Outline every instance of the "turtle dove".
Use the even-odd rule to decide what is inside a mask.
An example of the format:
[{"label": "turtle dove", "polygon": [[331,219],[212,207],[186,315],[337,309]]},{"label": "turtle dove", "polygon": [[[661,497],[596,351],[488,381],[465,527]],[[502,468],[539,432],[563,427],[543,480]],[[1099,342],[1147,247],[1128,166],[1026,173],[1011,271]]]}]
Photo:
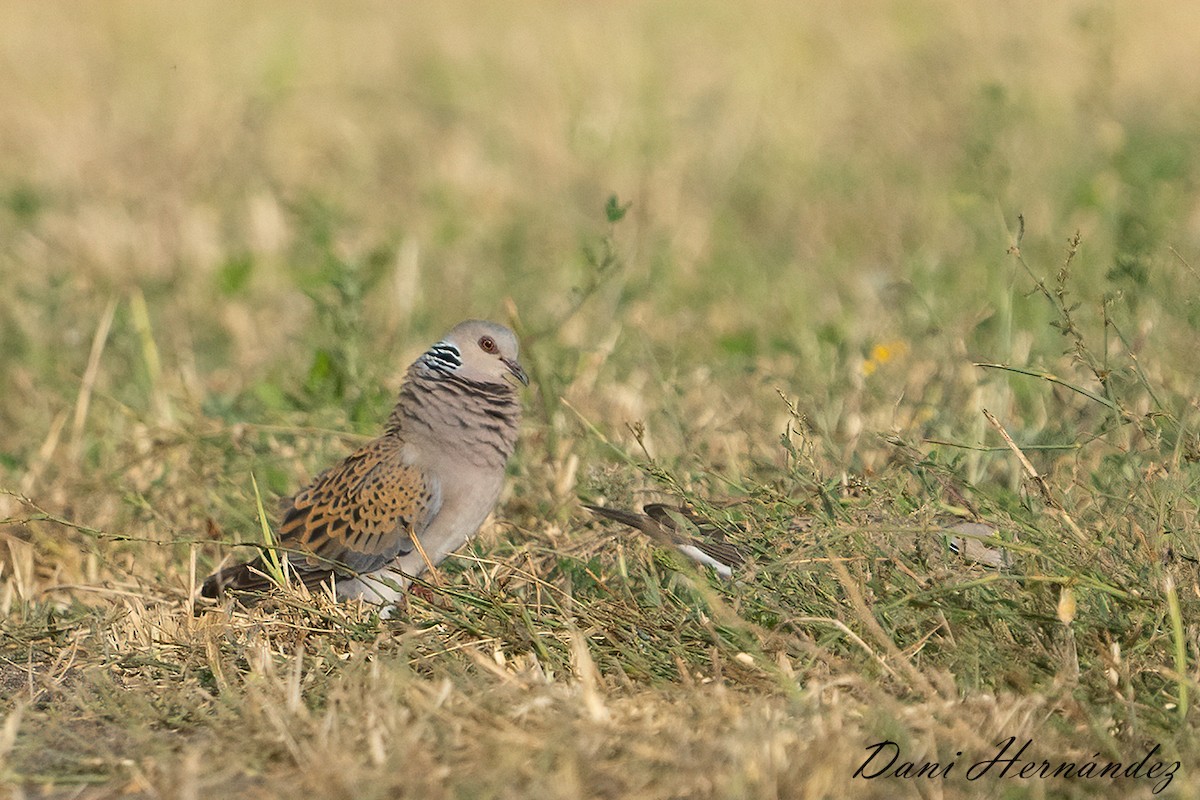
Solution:
[{"label": "turtle dove", "polygon": [[[290,569],[307,586],[314,587],[332,579],[338,599],[358,598],[388,606],[400,599],[413,578],[443,560],[475,534],[498,501],[507,463],[515,448],[521,411],[513,378],[527,385],[528,379],[518,360],[518,342],[513,332],[502,325],[470,319],[459,324],[411,365],[383,434],[312,480],[301,492],[284,501],[278,534],[279,546]],[[265,589],[272,585],[263,555],[252,561],[218,570],[205,581],[200,593],[215,598],[227,590],[248,591]]]}]

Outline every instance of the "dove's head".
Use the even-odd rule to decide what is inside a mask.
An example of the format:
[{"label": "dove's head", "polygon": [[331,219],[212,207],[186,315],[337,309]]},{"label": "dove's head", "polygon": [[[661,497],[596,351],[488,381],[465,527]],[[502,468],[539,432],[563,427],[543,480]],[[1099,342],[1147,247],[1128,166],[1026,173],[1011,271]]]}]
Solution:
[{"label": "dove's head", "polygon": [[458,324],[420,358],[419,363],[432,371],[453,374],[476,383],[503,383],[509,374],[527,386],[528,378],[518,360],[519,347],[515,334],[503,325],[481,320],[468,320]]}]

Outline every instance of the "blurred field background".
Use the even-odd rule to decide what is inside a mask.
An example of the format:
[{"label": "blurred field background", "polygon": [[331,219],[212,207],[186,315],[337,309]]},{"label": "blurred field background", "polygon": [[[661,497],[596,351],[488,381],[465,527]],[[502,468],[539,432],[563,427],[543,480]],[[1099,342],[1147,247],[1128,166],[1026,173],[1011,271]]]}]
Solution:
[{"label": "blurred field background", "polygon": [[[4,4],[0,41],[0,778],[14,797],[492,797],[1036,798],[1197,796],[1198,586],[1196,357],[1200,314],[1200,18],[1188,2],[867,3],[447,4]],[[516,325],[533,381],[523,438],[497,518],[396,621],[288,591],[253,613],[223,606],[193,614],[191,590],[239,542],[261,541],[252,476],[268,506],[380,427],[409,361],[458,320],[475,315]],[[579,508],[578,498],[633,507],[650,499],[690,499],[753,556],[739,579],[727,585]],[[1151,780],[965,780],[966,758],[987,758],[1005,737],[1033,738],[1037,759],[1137,761],[1152,745],[1183,766],[1162,793]],[[964,759],[945,780],[852,779],[869,743],[896,739],[912,761]],[[1000,572],[954,557],[940,528],[963,518],[995,526],[1014,563]],[[982,409],[987,409],[1045,481],[1037,483]]]}]

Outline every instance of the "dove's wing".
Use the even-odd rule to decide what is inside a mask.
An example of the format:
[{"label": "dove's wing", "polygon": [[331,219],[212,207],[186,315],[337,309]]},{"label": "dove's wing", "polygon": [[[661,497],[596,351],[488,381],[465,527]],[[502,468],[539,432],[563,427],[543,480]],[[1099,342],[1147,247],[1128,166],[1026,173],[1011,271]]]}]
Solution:
[{"label": "dove's wing", "polygon": [[[280,545],[291,566],[304,583],[314,586],[332,573],[361,574],[378,570],[397,556],[412,551],[411,532],[421,533],[441,506],[441,494],[436,480],[405,460],[403,440],[392,434],[372,441],[336,466],[318,475],[311,484],[284,504],[283,519],[278,531]],[[244,590],[266,587],[265,565],[261,558],[220,571],[205,582],[202,593],[214,597],[223,587]]]}]

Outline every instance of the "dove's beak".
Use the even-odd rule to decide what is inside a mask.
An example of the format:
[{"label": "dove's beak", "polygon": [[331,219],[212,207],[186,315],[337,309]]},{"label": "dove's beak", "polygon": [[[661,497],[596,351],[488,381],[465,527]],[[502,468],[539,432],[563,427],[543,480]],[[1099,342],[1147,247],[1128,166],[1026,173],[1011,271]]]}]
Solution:
[{"label": "dove's beak", "polygon": [[528,387],[529,381],[528,375],[516,360],[506,358],[501,359],[512,375],[524,385]]}]

